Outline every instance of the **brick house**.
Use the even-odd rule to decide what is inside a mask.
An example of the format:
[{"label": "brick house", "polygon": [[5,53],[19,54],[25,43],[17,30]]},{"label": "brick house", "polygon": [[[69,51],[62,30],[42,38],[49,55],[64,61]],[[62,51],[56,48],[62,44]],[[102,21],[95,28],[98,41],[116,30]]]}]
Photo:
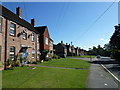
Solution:
[{"label": "brick house", "polygon": [[[40,50],[41,54],[42,54],[43,51],[48,51],[48,54],[51,54],[49,53],[53,54],[53,41],[50,37],[48,30],[48,27],[46,26],[41,26],[39,27],[35,27],[35,28],[39,34],[40,36]],[[41,55],[41,59],[42,61],[43,58],[42,57],[43,55]]]},{"label": "brick house", "polygon": [[80,48],[76,47],[75,50],[75,56],[79,56],[79,54],[78,49]]},{"label": "brick house", "polygon": [[64,58],[67,56],[67,48],[63,42],[62,40],[60,44],[59,42],[58,44],[53,46],[55,51],[54,51],[56,55],[57,55]]},{"label": "brick house", "polygon": [[36,61],[37,59],[37,50],[39,50],[39,46],[38,48],[39,43],[37,42],[38,32],[35,30],[34,25],[33,25],[29,23],[23,19],[22,18],[22,9],[20,7],[16,8],[16,14],[15,14],[3,6],[0,5],[2,8],[2,15],[0,17],[0,23],[1,27],[0,32],[0,60],[4,62],[6,64],[8,60],[15,60],[17,55],[21,54],[23,58],[24,57],[26,56],[28,60]]},{"label": "brick house", "polygon": [[67,49],[67,56],[72,56],[72,52],[71,48],[72,48],[70,44],[68,46],[67,42],[66,45],[65,45]]},{"label": "brick house", "polygon": [[71,46],[72,56],[75,56],[75,49],[74,45]]},{"label": "brick house", "polygon": [[50,38],[49,50],[50,50],[49,54],[53,55],[53,40]]}]

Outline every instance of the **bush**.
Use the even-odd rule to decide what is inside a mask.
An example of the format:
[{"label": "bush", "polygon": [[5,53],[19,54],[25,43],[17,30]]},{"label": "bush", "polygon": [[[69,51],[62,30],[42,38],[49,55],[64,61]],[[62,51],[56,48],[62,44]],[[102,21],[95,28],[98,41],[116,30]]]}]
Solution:
[{"label": "bush", "polygon": [[55,59],[60,59],[60,56],[59,56],[55,54],[54,53],[52,58]]},{"label": "bush", "polygon": [[48,61],[52,59],[48,57],[47,57],[46,56],[45,61]]},{"label": "bush", "polygon": [[38,63],[34,61],[32,62],[30,63],[32,64],[36,64]]},{"label": "bush", "polygon": [[14,66],[20,66],[20,64],[21,64],[19,60],[18,60],[14,62]]}]

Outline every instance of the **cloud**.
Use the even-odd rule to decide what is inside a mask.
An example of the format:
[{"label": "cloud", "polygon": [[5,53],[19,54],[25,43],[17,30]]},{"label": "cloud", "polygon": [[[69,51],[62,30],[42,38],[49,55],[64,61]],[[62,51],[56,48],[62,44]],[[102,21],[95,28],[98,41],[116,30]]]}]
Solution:
[{"label": "cloud", "polygon": [[101,41],[105,41],[105,39],[103,38],[98,39]]}]

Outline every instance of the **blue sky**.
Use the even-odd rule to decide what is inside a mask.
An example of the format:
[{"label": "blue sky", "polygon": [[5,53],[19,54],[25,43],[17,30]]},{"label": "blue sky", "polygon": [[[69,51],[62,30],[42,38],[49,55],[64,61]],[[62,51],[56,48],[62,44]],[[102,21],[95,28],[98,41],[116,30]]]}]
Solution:
[{"label": "blue sky", "polygon": [[114,26],[118,24],[118,3],[116,2],[97,22],[93,27],[89,29],[89,28],[96,19],[107,9],[112,2],[30,2],[21,2],[17,3],[9,2],[11,3],[6,2],[8,3],[2,3],[3,5],[15,13],[16,9],[15,8],[19,6],[22,8],[23,14],[23,19],[28,20],[26,21],[30,22],[30,19],[35,18],[36,20],[36,26],[40,26],[47,25],[48,27],[51,38],[53,39],[55,44],[61,41],[62,39],[64,42],[65,43],[73,43],[73,45],[78,46],[87,50],[90,48],[99,44],[103,46],[104,44],[108,43],[110,38],[112,35],[114,31]]}]

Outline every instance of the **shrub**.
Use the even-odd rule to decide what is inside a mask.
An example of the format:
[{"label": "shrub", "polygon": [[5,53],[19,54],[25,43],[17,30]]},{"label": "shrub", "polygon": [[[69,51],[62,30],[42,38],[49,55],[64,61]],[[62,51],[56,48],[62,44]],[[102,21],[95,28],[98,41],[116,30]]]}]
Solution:
[{"label": "shrub", "polygon": [[60,59],[60,56],[59,56],[55,54],[54,53],[52,58],[55,59]]},{"label": "shrub", "polygon": [[46,56],[45,61],[48,61],[52,59],[48,57],[47,57]]},{"label": "shrub", "polygon": [[30,63],[32,64],[36,64],[38,63],[34,61],[32,62]]}]

